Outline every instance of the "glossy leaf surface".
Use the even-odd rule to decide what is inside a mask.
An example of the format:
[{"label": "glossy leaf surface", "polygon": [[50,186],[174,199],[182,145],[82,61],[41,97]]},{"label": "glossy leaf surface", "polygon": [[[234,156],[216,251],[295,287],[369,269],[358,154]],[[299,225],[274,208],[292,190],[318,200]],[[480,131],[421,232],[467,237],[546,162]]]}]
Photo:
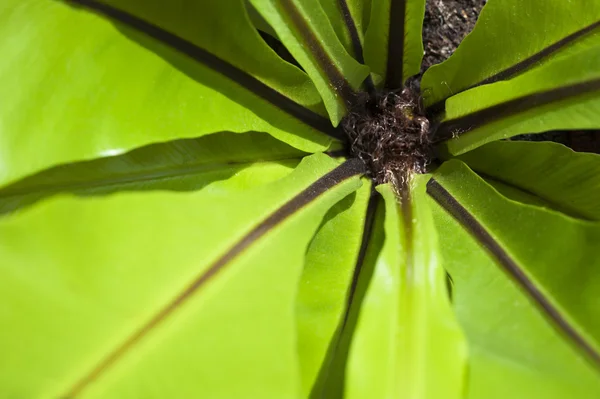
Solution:
[{"label": "glossy leaf surface", "polygon": [[[319,0],[340,41],[351,55],[361,64],[365,64],[364,57],[364,37],[369,23],[369,19],[371,12],[372,0]],[[372,74],[369,74],[364,81],[361,89],[366,92],[372,93],[375,89],[374,78]]]},{"label": "glossy leaf surface", "polygon": [[346,50],[338,38],[321,5],[318,0],[271,0],[265,1],[251,0],[252,4],[271,25],[282,42],[294,57],[307,72],[314,82],[321,95],[334,125],[338,123],[345,114],[354,92],[358,88],[369,73],[368,68],[358,63]]},{"label": "glossy leaf surface", "polygon": [[[471,399],[487,399],[540,397],[558,399],[569,397],[595,398],[600,387],[600,372],[543,313],[527,292],[520,287],[465,229],[431,198],[437,230],[445,243],[441,246],[444,266],[451,274],[454,284],[453,295],[456,312],[469,341],[470,368],[466,398]],[[512,201],[502,196],[457,160],[445,165],[434,177],[470,212],[519,264],[549,299],[559,303],[563,317],[579,321],[576,326],[594,343],[598,333],[596,324],[598,308],[594,287],[598,282],[598,270],[594,236],[600,231],[598,224],[578,221],[550,211]]]},{"label": "glossy leaf surface", "polygon": [[[518,2],[491,0],[476,29],[451,60],[425,76],[425,96],[430,105],[486,79],[502,80],[451,96],[440,132],[465,135],[448,143],[449,155],[460,154],[483,178],[455,159],[444,164],[431,180],[461,207],[454,217],[469,216],[480,228],[458,223],[425,194],[430,175],[418,176],[401,195],[385,184],[374,197],[361,160],[341,161],[317,152],[342,149],[343,131],[333,128],[356,101],[357,90],[373,94],[373,80],[386,89],[397,89],[421,68],[424,0],[240,0],[200,2],[187,0],[7,0],[0,8],[0,48],[6,60],[0,67],[0,396],[31,398],[214,398],[407,399],[594,398],[600,388],[600,285],[597,156],[577,155],[557,145],[522,143],[483,143],[522,133],[600,127],[600,49],[596,40],[600,6],[590,0],[567,6],[557,0]],[[588,31],[531,63],[531,58],[573,31],[579,32]],[[449,301],[453,293],[455,308],[470,344],[470,366],[466,368],[467,348]],[[483,251],[482,228],[505,258]],[[449,294],[444,266],[452,272],[456,286]],[[515,282],[501,269],[518,268]],[[549,28],[530,33],[532,21]],[[263,39],[257,28],[277,37]],[[284,46],[294,57],[278,56]]]},{"label": "glossy leaf surface", "polygon": [[454,319],[445,288],[445,273],[438,263],[437,240],[425,198],[425,184],[427,176],[415,180],[415,187],[411,189],[411,198],[401,205],[389,185],[377,187],[385,201],[385,240],[377,261],[360,313],[350,352],[346,377],[346,398],[392,398],[397,397],[416,398],[461,398],[465,352],[462,335]]},{"label": "glossy leaf surface", "polygon": [[[567,51],[575,44],[600,30],[600,3],[594,0],[583,0],[570,2],[559,0],[488,0],[481,13],[474,29],[464,40],[452,56],[446,61],[429,69],[423,77],[422,86],[426,105],[432,105],[495,76],[501,80],[517,75],[528,68],[560,56],[562,51]],[[526,61],[545,52],[549,54],[534,60],[529,65]],[[513,74],[508,72],[507,76],[499,75],[509,71],[514,68]],[[566,44],[559,43],[567,37]],[[575,33],[571,40],[567,38]],[[585,29],[590,27],[594,28],[589,31]]]},{"label": "glossy leaf surface", "polygon": [[363,246],[354,276],[355,280],[348,297],[348,307],[344,318],[329,348],[327,357],[321,369],[316,383],[311,392],[310,399],[339,399],[347,397],[345,384],[349,374],[348,368],[350,351],[359,316],[379,255],[384,243],[385,204],[379,195],[373,193],[367,212],[365,228],[371,233],[364,237]]},{"label": "glossy leaf surface", "polygon": [[[545,142],[497,141],[483,146],[458,157],[491,183],[499,182],[522,191],[526,195],[532,195],[542,201],[541,205],[561,211],[575,217],[600,221],[600,154],[577,153],[557,143]],[[506,186],[496,186],[501,191]]]},{"label": "glossy leaf surface", "polygon": [[[511,273],[545,313],[581,353],[589,356],[591,361],[600,364],[600,299],[597,294],[600,287],[600,260],[597,255],[596,243],[600,242],[600,224],[571,218],[556,212],[505,199],[460,161],[454,160],[445,163],[435,174],[436,181],[475,219],[467,224],[484,245],[494,239],[502,253],[498,257],[501,266]],[[484,237],[474,223],[478,224],[491,238]],[[514,226],[520,226],[516,232]]]},{"label": "glossy leaf surface", "polygon": [[[342,44],[348,53],[356,59],[356,54],[354,54],[353,43],[351,33],[347,24],[345,23],[346,11],[350,12],[348,17],[352,18],[352,22],[356,25],[352,14],[349,9],[350,4],[345,0],[318,0],[325,13],[329,22],[332,26],[340,43]],[[353,1],[351,5],[361,7],[363,6],[362,2]],[[342,6],[343,3],[344,9]]]},{"label": "glossy leaf surface", "polygon": [[[35,0],[18,1],[6,0],[0,10],[0,49],[4,57],[0,70],[0,120],[0,186],[54,165],[112,155],[155,142],[194,137],[221,131],[265,131],[305,151],[319,151],[327,147],[330,139],[230,80],[177,52],[138,33],[125,29],[121,31],[104,18],[57,1]],[[287,75],[287,90],[309,93],[311,84],[300,74],[287,70],[277,74],[279,62],[274,56],[266,54],[266,59],[272,59],[274,75]],[[249,48],[261,54],[268,50],[254,45]],[[300,94],[299,98],[309,99],[309,94]],[[313,103],[319,100],[313,95]],[[265,68],[267,74],[272,68]]]},{"label": "glossy leaf surface", "polygon": [[345,198],[327,213],[319,230],[308,247],[304,269],[302,273],[296,304],[298,323],[298,346],[302,375],[302,397],[308,397],[325,360],[328,349],[340,324],[343,320],[347,305],[347,298],[358,258],[365,221],[366,210],[371,190],[371,184],[365,181],[360,190]]},{"label": "glossy leaf surface", "polygon": [[[299,103],[311,107],[318,107],[320,103],[318,94],[308,76],[299,69],[281,59],[264,43],[249,20],[244,2],[240,0],[232,0],[225,2],[201,3],[182,0],[169,1],[117,0],[102,0],[102,2],[141,18],[193,43],[248,73]],[[225,29],[231,25],[235,25],[236,29]]]},{"label": "glossy leaf surface", "polygon": [[[255,77],[300,104],[320,110],[321,102],[314,86],[307,75],[296,67],[282,60],[263,41],[249,19],[244,0],[231,0],[224,2],[201,3],[184,0],[165,1],[129,0],[101,0],[101,2],[127,12],[155,25],[186,40]],[[227,29],[233,24],[237,29]],[[126,29],[121,29],[126,34]],[[121,28],[125,27],[117,24]]]},{"label": "glossy leaf surface", "polygon": [[[297,397],[300,387],[294,307],[296,289],[303,265],[306,247],[329,207],[361,185],[357,177],[350,177],[258,235],[241,247],[235,245],[275,210],[337,164],[323,155],[306,159],[292,175],[269,184],[248,188],[245,172],[194,193],[127,194],[98,199],[58,198],[27,212],[0,221],[2,320],[2,352],[14,354],[2,359],[11,366],[2,368],[2,391],[10,396],[147,397],[198,396],[219,398],[234,397]],[[235,384],[224,384],[223,377],[240,375]]]},{"label": "glossy leaf surface", "polygon": [[423,20],[425,9],[425,0],[372,0],[372,6],[368,28],[365,37],[365,60],[374,73],[385,78],[387,87],[396,89],[402,87],[405,80],[409,77],[419,73],[423,53],[422,32]]},{"label": "glossy leaf surface", "polygon": [[446,116],[440,128],[440,134],[459,136],[447,141],[449,153],[458,155],[487,142],[526,133],[537,133],[554,130],[594,129],[600,127],[600,46],[596,45],[569,56],[555,60],[511,80],[478,87],[457,95],[446,101]]},{"label": "glossy leaf surface", "polygon": [[190,191],[197,190],[214,181],[225,179],[251,166],[257,171],[248,181],[254,184],[268,181],[270,173],[261,173],[262,168],[294,168],[305,154],[263,133],[250,132],[242,135],[224,132],[198,138],[155,144],[137,149],[121,155],[111,156],[88,161],[63,165],[46,170],[0,189],[0,214],[17,210],[30,205],[44,198],[61,193],[74,193],[78,195],[101,195],[119,191],[140,191],[159,190]]}]

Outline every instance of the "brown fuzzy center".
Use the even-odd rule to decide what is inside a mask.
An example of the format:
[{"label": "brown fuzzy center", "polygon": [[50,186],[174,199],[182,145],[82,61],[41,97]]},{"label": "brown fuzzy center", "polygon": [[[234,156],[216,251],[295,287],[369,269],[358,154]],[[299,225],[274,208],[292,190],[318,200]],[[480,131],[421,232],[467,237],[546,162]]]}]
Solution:
[{"label": "brown fuzzy center", "polygon": [[372,97],[365,95],[359,98],[356,104],[342,122],[342,126],[349,139],[351,152],[365,162],[368,169],[368,175],[378,184],[390,182],[396,186],[403,184],[408,181],[411,174],[418,173],[424,173],[431,158],[431,146],[429,134],[429,121],[424,115],[418,96],[410,88],[406,88],[400,92],[391,92],[379,93]]}]

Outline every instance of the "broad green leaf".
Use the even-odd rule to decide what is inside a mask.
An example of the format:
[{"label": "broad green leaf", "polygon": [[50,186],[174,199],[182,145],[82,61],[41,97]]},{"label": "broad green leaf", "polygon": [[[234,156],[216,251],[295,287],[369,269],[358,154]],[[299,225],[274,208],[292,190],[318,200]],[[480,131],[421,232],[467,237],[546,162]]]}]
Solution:
[{"label": "broad green leaf", "polygon": [[347,4],[346,0],[318,0],[318,1],[322,8],[338,39],[348,53],[356,58],[356,54],[354,54],[351,35],[347,25],[345,24],[344,19],[343,12],[340,6],[341,2]]},{"label": "broad green leaf", "polygon": [[333,124],[337,126],[354,96],[354,92],[362,83],[369,73],[369,69],[363,65],[359,64],[346,50],[338,38],[321,5],[318,0],[250,0],[254,6],[271,25],[282,42],[298,62],[307,72],[315,84],[321,95]]},{"label": "broad green leaf", "polygon": [[262,16],[254,7],[249,0],[245,0],[246,2],[246,6],[248,13],[249,17],[253,24],[258,30],[268,34],[277,39],[277,34],[269,24]]},{"label": "broad green leaf", "polygon": [[[423,75],[422,86],[426,106],[438,103],[451,96],[496,76],[498,80],[506,79],[542,62],[553,59],[580,41],[589,39],[589,32],[598,32],[600,27],[600,2],[593,0],[566,1],[562,0],[488,0],[481,13],[475,27],[449,59],[441,64],[432,67]],[[599,37],[595,36],[596,44]],[[566,43],[560,43],[564,38]]]},{"label": "broad green leaf", "polygon": [[560,58],[534,69],[511,80],[478,87],[452,97],[446,101],[446,116],[438,131],[443,135],[459,135],[446,143],[450,154],[458,155],[491,141],[526,133],[538,133],[552,130],[591,129],[600,127],[600,46],[596,45],[567,57]]},{"label": "broad green leaf", "polygon": [[[244,71],[300,104],[319,111],[323,111],[321,102],[316,89],[306,74],[296,67],[280,59],[263,41],[251,22],[246,9],[245,0],[229,0],[225,2],[199,2],[187,0],[171,0],[167,2],[159,0],[101,0],[101,2],[127,12],[164,29],[204,49]],[[235,29],[229,28],[235,25]]]},{"label": "broad green leaf", "polygon": [[[435,174],[435,179],[467,212],[473,215],[474,221],[468,224],[473,231],[483,229],[491,238],[486,238],[480,233],[475,233],[483,244],[495,241],[503,255],[497,255],[501,266],[515,275],[533,300],[543,306],[546,313],[582,353],[589,353],[591,359],[600,363],[600,297],[596,294],[600,289],[600,259],[597,255],[597,244],[600,240],[600,223],[574,219],[554,211],[505,199],[459,160],[452,160],[445,163]],[[482,228],[474,227],[476,222]]]},{"label": "broad green leaf", "polygon": [[[331,139],[220,74],[172,49],[128,28],[114,26],[107,20],[84,9],[75,8],[61,2],[44,0],[5,0],[0,7],[0,50],[4,59],[0,68],[0,186],[58,164],[95,158],[123,152],[152,143],[199,136],[220,131],[244,132],[249,131],[264,131],[305,151],[320,151],[326,148]],[[316,104],[318,100],[306,78],[296,71],[276,65],[285,63],[269,51],[259,38],[246,50],[256,52],[261,62],[274,63],[272,68],[261,65],[265,74],[273,72],[286,94],[298,92],[297,99],[306,99],[306,104]],[[197,23],[205,14],[201,12],[193,22]]]},{"label": "broad green leaf", "polygon": [[308,397],[324,361],[328,348],[335,339],[336,330],[343,319],[347,304],[347,297],[362,240],[365,223],[365,214],[371,191],[371,185],[367,182],[356,192],[342,200],[327,213],[320,228],[309,246],[297,296],[298,350],[302,375],[302,397]]},{"label": "broad green leaf", "polygon": [[[245,171],[193,193],[136,193],[89,199],[56,198],[25,212],[0,220],[0,297],[1,340],[0,385],[6,397],[52,397],[117,398],[124,397],[297,398],[300,388],[294,305],[307,247],[328,208],[360,186],[359,178],[350,173],[330,189],[304,203],[296,203],[290,214],[281,213],[282,206],[300,193],[338,164],[324,154],[309,157],[289,176],[272,183],[249,188]],[[270,218],[279,208],[283,219]],[[315,195],[311,188],[306,195]]]},{"label": "broad green leaf", "polygon": [[[469,371],[467,399],[543,398],[553,399],[576,398],[581,399],[596,398],[600,388],[600,374],[540,310],[528,295],[457,221],[434,201],[430,200],[439,236],[443,238],[442,253],[443,265],[450,273],[454,282],[453,301],[456,312],[469,342]],[[551,211],[517,203],[502,196],[457,161],[450,161],[435,175],[435,179],[456,198],[523,268],[548,298],[560,302],[563,316],[580,320],[584,330],[597,337],[598,305],[597,287],[599,272],[596,245],[600,228],[598,224],[574,220]]]},{"label": "broad green leaf", "polygon": [[577,152],[554,142],[496,141],[485,145],[458,157],[475,171],[491,183],[499,181],[542,199],[547,206],[576,217],[600,221],[600,155]]},{"label": "broad green leaf", "polygon": [[0,214],[13,211],[32,204],[44,198],[61,193],[74,193],[78,195],[99,195],[122,191],[170,190],[179,191],[191,191],[200,189],[210,182],[227,178],[243,169],[256,166],[257,173],[252,176],[252,184],[271,179],[271,172],[262,173],[263,168],[288,170],[296,165],[305,154],[263,133],[250,132],[242,135],[224,132],[206,136],[196,139],[188,139],[150,145],[124,154],[58,166],[41,172],[0,189]]},{"label": "broad green leaf", "polygon": [[316,383],[310,395],[310,399],[344,399],[345,383],[349,353],[361,308],[372,277],[375,266],[384,242],[384,231],[385,205],[379,196],[375,195],[371,198],[368,208],[365,222],[366,234],[363,239],[360,258],[357,263],[355,273],[355,281],[350,289],[348,300],[349,307],[328,350],[327,357],[324,361]]},{"label": "broad green leaf", "polygon": [[423,55],[422,30],[425,7],[425,0],[372,0],[372,6],[368,28],[365,35],[365,61],[374,73],[385,77],[386,87],[395,89],[401,88],[407,78],[419,73]]},{"label": "broad green leaf", "polygon": [[355,59],[360,61],[355,51],[351,33],[348,24],[349,20],[355,29],[359,40],[359,44],[363,45],[364,36],[368,23],[368,19],[371,7],[371,0],[319,0],[330,22],[336,33],[338,38],[348,53],[353,55]]},{"label": "broad green leaf", "polygon": [[419,399],[432,398],[461,398],[464,374],[465,349],[462,336],[450,307],[446,289],[445,273],[438,263],[437,241],[425,197],[425,185],[427,176],[415,178],[409,199],[404,197],[405,204],[400,204],[390,186],[379,186],[378,191],[382,194],[386,204],[385,223],[385,242],[376,264],[360,313],[351,349],[346,378],[346,394],[348,398],[394,398],[398,397]]}]

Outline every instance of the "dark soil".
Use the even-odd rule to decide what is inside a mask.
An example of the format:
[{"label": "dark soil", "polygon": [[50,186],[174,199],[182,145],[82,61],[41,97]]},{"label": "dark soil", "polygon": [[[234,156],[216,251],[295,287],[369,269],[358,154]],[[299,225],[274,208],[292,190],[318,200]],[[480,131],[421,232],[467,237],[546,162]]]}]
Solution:
[{"label": "dark soil", "polygon": [[441,62],[448,58],[455,50],[463,39],[473,28],[481,10],[487,0],[428,0],[426,6],[426,10],[424,22],[423,34],[425,49],[425,53],[422,66],[423,71],[433,65]]},{"label": "dark soil", "polygon": [[528,134],[514,137],[510,140],[525,141],[553,141],[564,145],[578,152],[586,152],[600,154],[600,130],[583,130],[581,131],[554,131],[537,134]]},{"label": "dark soil", "polygon": [[[481,10],[487,0],[427,0],[423,31],[425,53],[422,66],[422,73],[428,68],[445,60],[453,53],[463,39],[473,28]],[[580,152],[600,153],[600,130],[592,130],[588,131],[556,131],[539,134],[520,135],[511,139],[513,140],[540,141],[551,141],[560,143]]]}]

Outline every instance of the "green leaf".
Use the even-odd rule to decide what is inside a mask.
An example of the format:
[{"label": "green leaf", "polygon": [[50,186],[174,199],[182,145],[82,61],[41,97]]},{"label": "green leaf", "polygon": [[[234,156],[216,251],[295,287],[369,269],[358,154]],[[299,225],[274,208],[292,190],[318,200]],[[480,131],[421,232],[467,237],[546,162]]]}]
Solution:
[{"label": "green leaf", "polygon": [[[134,150],[125,154],[58,166],[33,175],[0,189],[0,214],[10,212],[30,205],[44,198],[61,193],[73,193],[79,195],[101,195],[121,191],[140,191],[159,190],[192,191],[197,190],[216,180],[225,179],[246,168],[256,166],[257,171],[276,169],[288,170],[296,166],[305,154],[263,133],[250,132],[242,135],[224,132],[206,136],[196,139],[189,139],[151,145]],[[252,174],[251,184],[268,181],[271,177],[270,172]]]},{"label": "green leaf", "polygon": [[427,176],[416,178],[410,194],[405,195],[401,205],[389,185],[377,187],[385,201],[385,242],[376,264],[360,313],[351,349],[346,378],[346,394],[348,398],[389,398],[396,397],[419,398],[460,398],[462,393],[465,352],[462,335],[452,313],[447,295],[444,270],[438,265],[437,241],[425,197],[425,184]]},{"label": "green leaf", "polygon": [[[337,163],[323,154],[309,157],[289,176],[269,184],[248,188],[248,176],[244,170],[227,180],[214,183],[195,193],[137,193],[90,199],[57,198],[26,212],[0,220],[0,275],[1,317],[0,349],[6,362],[0,375],[3,394],[13,397],[128,397],[293,398],[300,393],[300,376],[296,343],[295,298],[307,246],[328,209],[361,185],[354,164],[345,164],[324,177]],[[236,375],[235,384],[227,383],[231,375]]]},{"label": "green leaf", "polygon": [[488,0],[481,13],[475,27],[449,59],[441,64],[432,67],[423,75],[422,86],[426,106],[441,103],[446,98],[483,83],[489,83],[509,78],[518,74],[545,61],[560,57],[563,52],[583,41],[588,40],[597,43],[598,35],[594,38],[590,37],[590,32],[600,32],[600,3],[593,0],[578,1],[548,0]]},{"label": "green leaf", "polygon": [[365,228],[362,239],[361,248],[354,272],[353,281],[348,294],[347,302],[348,306],[334,338],[331,343],[317,379],[310,396],[311,399],[344,399],[345,383],[349,353],[361,308],[378,258],[384,242],[384,229],[383,231],[385,213],[384,204],[380,196],[372,192],[365,218]]},{"label": "green leaf", "polygon": [[[320,151],[326,148],[331,140],[305,123],[231,80],[168,46],[121,25],[114,26],[105,19],[83,9],[71,7],[61,2],[42,0],[6,0],[0,8],[0,49],[5,60],[0,68],[0,97],[5,99],[0,111],[0,186],[43,169],[59,164],[111,155],[155,142],[194,137],[221,131],[243,132],[250,131],[264,131],[305,151]],[[278,58],[261,40],[256,32],[249,32],[256,36],[241,54],[256,53],[255,59],[261,62],[262,74],[274,76],[268,82],[279,81],[278,88],[308,106],[320,102],[307,77]],[[204,25],[197,19],[216,14],[204,11],[191,21],[195,25]],[[225,42],[219,41],[230,53],[238,50]],[[243,65],[251,65],[245,58]]]},{"label": "green leaf", "polygon": [[458,155],[491,141],[526,133],[538,133],[551,130],[590,129],[600,127],[600,46],[596,45],[566,57],[557,59],[510,80],[478,87],[454,96],[447,100],[446,117],[438,129],[440,137],[458,136],[445,143],[450,154]]},{"label": "green leaf", "polygon": [[322,225],[309,246],[298,292],[296,308],[298,323],[298,350],[302,375],[302,397],[308,397],[324,361],[326,353],[347,308],[347,299],[361,244],[361,239],[365,225],[365,214],[371,191],[371,184],[366,181],[359,190],[344,199],[330,210],[325,217]]},{"label": "green leaf", "polygon": [[365,37],[365,61],[373,72],[385,78],[385,86],[394,89],[403,87],[405,80],[409,77],[419,73],[423,55],[422,30],[425,7],[425,0],[372,0],[372,6],[369,25]]},{"label": "green leaf", "polygon": [[355,53],[353,38],[347,21],[351,20],[359,40],[359,44],[362,45],[364,41],[364,36],[369,22],[368,20],[371,10],[371,4],[372,0],[320,0],[321,3],[339,39],[350,54],[353,54],[356,59],[360,61],[359,55]]},{"label": "green leaf", "polygon": [[[306,74],[296,67],[280,59],[263,41],[251,22],[246,9],[245,0],[231,0],[227,2],[200,3],[183,0],[165,1],[129,0],[101,0],[101,2],[136,16],[186,40],[253,76],[298,103],[322,111],[321,102],[314,86]],[[233,25],[237,29],[227,29]],[[76,3],[83,0],[72,0]]]},{"label": "green leaf", "polygon": [[[350,4],[345,0],[319,0],[319,2],[340,43],[341,43],[348,53],[352,55],[356,60],[356,54],[354,54],[353,43],[349,28],[345,22],[344,15],[341,4],[344,4],[347,8]],[[355,5],[362,6],[359,2],[354,2]],[[351,13],[349,17],[353,17]]]},{"label": "green leaf", "polygon": [[245,0],[248,13],[249,17],[253,24],[258,30],[268,34],[273,37],[277,39],[277,34],[269,24],[262,16],[254,7],[249,0]]},{"label": "green leaf", "polygon": [[485,145],[462,155],[458,158],[499,190],[503,187],[496,185],[496,181],[515,188],[542,200],[541,204],[579,218],[600,221],[600,205],[598,201],[600,197],[600,155],[575,152],[568,148],[557,143],[545,142],[497,141]]},{"label": "green leaf", "polygon": [[338,38],[335,31],[329,22],[321,4],[316,0],[270,0],[266,1],[250,0],[254,6],[271,25],[277,33],[278,37],[294,57],[307,72],[315,84],[323,99],[333,124],[337,125],[354,99],[354,92],[362,83],[369,73],[368,68],[358,63],[346,50]]},{"label": "green leaf", "polygon": [[[600,389],[600,371],[592,366],[594,359],[588,359],[577,349],[569,335],[547,312],[548,307],[557,309],[560,317],[584,337],[590,347],[597,348],[599,332],[598,317],[599,306],[597,293],[600,281],[596,244],[600,236],[600,224],[571,219],[552,211],[514,202],[502,196],[459,161],[455,160],[444,164],[434,176],[436,181],[449,195],[439,195],[441,190],[428,188],[447,210],[430,200],[440,238],[444,237],[442,251],[445,268],[450,272],[454,282],[454,306],[470,344],[470,370],[467,399],[531,398],[540,397],[554,399],[572,398],[594,399]],[[506,266],[489,240],[497,243],[532,285],[524,286],[521,278],[515,280],[514,270]],[[532,286],[540,292],[546,302],[541,309],[538,297],[532,296]],[[492,238],[482,240],[482,229]],[[460,204],[448,206],[451,197]],[[473,227],[475,223],[481,224],[481,229]],[[459,206],[465,210],[456,212]],[[448,212],[452,210],[455,219]]]},{"label": "green leaf", "polygon": [[[600,363],[600,298],[595,294],[600,288],[600,261],[595,243],[600,242],[600,223],[578,220],[553,211],[505,199],[459,160],[452,160],[443,164],[435,174],[435,180],[449,193],[442,198],[444,203],[454,201],[474,217],[473,223],[461,219],[483,244],[491,240],[495,241],[504,255],[497,255],[500,264],[515,275],[533,298],[546,308],[546,312],[583,351],[588,353]],[[482,234],[489,234],[491,238],[487,239]],[[517,232],[513,226],[520,226]],[[458,205],[449,204],[455,209]],[[487,232],[479,234],[479,230]]]}]

